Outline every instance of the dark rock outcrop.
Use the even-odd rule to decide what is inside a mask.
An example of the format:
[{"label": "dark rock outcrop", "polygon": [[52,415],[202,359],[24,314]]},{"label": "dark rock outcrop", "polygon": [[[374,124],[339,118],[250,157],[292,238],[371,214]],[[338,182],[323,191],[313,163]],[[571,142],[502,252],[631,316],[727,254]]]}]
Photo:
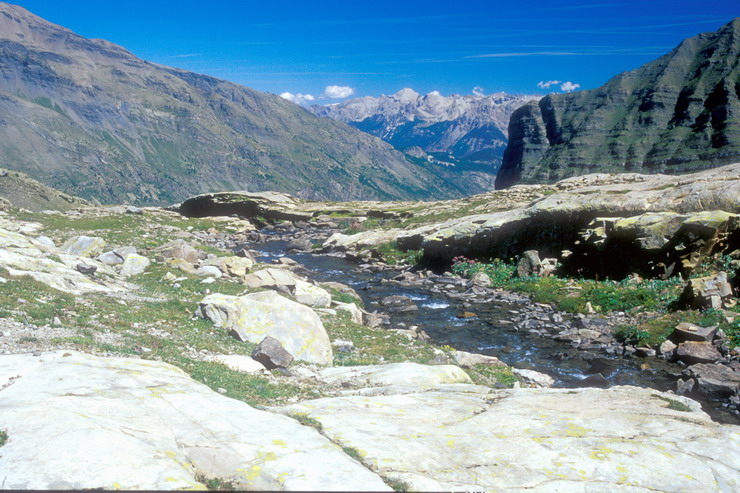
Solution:
[{"label": "dark rock outcrop", "polygon": [[496,182],[496,188],[505,188],[518,183],[540,183],[553,182],[566,177],[597,172],[679,173],[700,170],[740,160],[740,125],[734,116],[740,112],[740,95],[738,54],[740,50],[740,19],[736,19],[715,32],[702,34],[685,40],[670,53],[635,70],[618,75],[598,89],[549,96],[530,102],[513,113],[509,128],[509,141]]}]

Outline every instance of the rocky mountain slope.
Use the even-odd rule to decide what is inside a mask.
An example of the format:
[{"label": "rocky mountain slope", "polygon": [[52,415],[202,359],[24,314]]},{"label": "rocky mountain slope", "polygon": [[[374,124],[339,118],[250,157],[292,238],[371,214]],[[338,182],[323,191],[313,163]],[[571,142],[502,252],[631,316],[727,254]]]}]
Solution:
[{"label": "rocky mountain slope", "polygon": [[359,98],[325,106],[315,105],[309,108],[314,114],[344,122],[391,143],[397,149],[403,151],[417,159],[454,165],[460,173],[473,170],[490,176],[479,176],[477,192],[488,190],[494,175],[500,164],[507,141],[509,119],[514,110],[529,101],[540,98],[535,96],[498,93],[486,96],[443,96],[436,91],[422,96],[408,87],[394,94]]},{"label": "rocky mountain slope", "polygon": [[469,192],[436,176],[432,165],[411,163],[388,144],[336,121],[317,118],[299,107],[280,98],[211,77],[150,63],[107,41],[86,39],[10,4],[0,3],[0,166],[27,173],[31,177],[72,194],[102,202],[173,203],[195,193],[219,190],[277,190],[315,199],[349,199],[438,198],[464,195]]},{"label": "rocky mountain slope", "polygon": [[537,102],[531,102],[513,113],[509,129],[510,139],[496,183],[497,188],[504,188],[516,183],[544,183],[570,176],[599,172],[684,173],[737,161],[740,153],[740,67],[738,60],[740,49],[740,19],[736,19],[715,32],[702,34],[684,41],[670,53],[635,70],[618,75],[598,89],[557,95],[550,95]]},{"label": "rocky mountain slope", "polygon": [[30,178],[24,173],[0,168],[0,209],[10,207],[21,208],[34,211],[51,210],[64,211],[75,208],[90,205],[90,203],[80,198],[68,195],[53,188],[43,185],[37,181]]}]

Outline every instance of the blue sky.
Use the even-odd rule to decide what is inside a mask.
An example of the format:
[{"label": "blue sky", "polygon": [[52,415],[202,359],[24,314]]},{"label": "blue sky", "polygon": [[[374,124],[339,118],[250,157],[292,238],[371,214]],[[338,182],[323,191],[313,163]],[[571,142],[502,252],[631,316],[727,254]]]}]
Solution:
[{"label": "blue sky", "polygon": [[[618,73],[635,68],[669,51],[686,37],[715,30],[740,15],[740,3],[731,0],[579,1],[420,1],[217,1],[206,2],[145,0],[105,1],[15,0],[17,4],[50,21],[62,25],[86,37],[106,39],[123,46],[144,59],[230,80],[262,91],[312,94],[318,102],[329,102],[327,95],[344,96],[353,90],[355,96],[389,94],[408,86],[422,93],[438,90],[443,94],[470,94],[476,86],[484,92],[537,93],[560,91],[566,81],[583,89],[596,88]],[[543,90],[538,82],[560,81]]]}]

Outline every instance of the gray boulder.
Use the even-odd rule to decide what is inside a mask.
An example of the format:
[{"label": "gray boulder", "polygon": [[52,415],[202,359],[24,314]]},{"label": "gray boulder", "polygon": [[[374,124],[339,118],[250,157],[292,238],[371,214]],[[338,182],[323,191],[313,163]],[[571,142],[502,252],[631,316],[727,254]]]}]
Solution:
[{"label": "gray boulder", "polygon": [[265,291],[242,296],[231,296],[219,294],[213,294],[206,297],[199,303],[198,314],[213,321],[216,326],[230,329],[239,340],[260,343],[267,335],[277,339],[290,354],[297,360],[323,365],[332,365],[333,354],[329,338],[318,315],[309,308],[286,298],[272,291]]},{"label": "gray boulder", "polygon": [[84,257],[92,257],[101,253],[106,243],[102,238],[96,237],[89,237],[84,235],[71,238],[61,246],[61,250],[65,253],[72,255]]},{"label": "gray boulder", "polygon": [[717,331],[717,326],[703,327],[690,323],[683,322],[677,325],[671,337],[674,341],[679,342],[691,341],[708,342],[712,341]]},{"label": "gray boulder", "polygon": [[695,364],[684,370],[684,374],[695,379],[698,387],[699,392],[713,398],[726,398],[731,396],[737,394],[740,389],[740,373],[727,366],[723,365],[701,363]]},{"label": "gray boulder", "polygon": [[175,259],[183,260],[191,264],[198,262],[200,253],[191,245],[182,239],[177,239],[157,248],[153,250],[156,259],[160,261],[164,260]]},{"label": "gray boulder", "polygon": [[121,268],[121,275],[124,277],[128,277],[140,274],[146,271],[151,263],[149,259],[143,256],[133,253],[126,256]]},{"label": "gray boulder", "polygon": [[710,342],[687,341],[678,345],[675,353],[677,359],[687,364],[706,363],[713,363],[721,358],[722,356],[716,348]]},{"label": "gray boulder", "polygon": [[517,266],[516,272],[518,277],[539,276],[542,270],[542,263],[539,254],[536,250],[529,250],[524,252]]},{"label": "gray boulder", "polygon": [[287,351],[277,339],[267,336],[260,342],[252,353],[252,359],[262,364],[266,369],[270,370],[276,368],[287,368],[294,359],[292,355]]},{"label": "gray boulder", "polygon": [[731,299],[733,293],[732,288],[728,281],[727,273],[721,272],[714,276],[701,277],[689,280],[681,296],[680,302],[694,309],[710,308],[719,309],[723,308],[723,303]]}]

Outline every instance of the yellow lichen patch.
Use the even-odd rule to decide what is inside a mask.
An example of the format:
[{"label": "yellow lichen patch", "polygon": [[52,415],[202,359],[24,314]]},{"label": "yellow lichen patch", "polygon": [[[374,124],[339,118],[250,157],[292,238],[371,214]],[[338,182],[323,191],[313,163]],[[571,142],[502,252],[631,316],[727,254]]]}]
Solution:
[{"label": "yellow lichen patch", "polygon": [[122,487],[120,483],[116,482],[114,482],[112,486],[114,490],[118,490],[122,489]]},{"label": "yellow lichen patch", "polygon": [[169,384],[162,384],[164,385],[150,386],[145,387],[151,393],[151,397],[160,398],[164,395],[171,394],[182,394],[186,392],[179,390],[169,390],[165,388]]},{"label": "yellow lichen patch", "polygon": [[447,442],[447,446],[451,448],[454,447],[455,443],[455,441],[451,439],[450,438]]},{"label": "yellow lichen patch", "polygon": [[532,437],[532,440],[540,444],[550,443],[550,438],[548,437],[544,437],[541,436],[537,437]]},{"label": "yellow lichen patch", "polygon": [[615,450],[607,447],[602,446],[597,449],[592,451],[590,455],[591,458],[597,460],[609,460],[609,454],[616,452]]},{"label": "yellow lichen patch", "polygon": [[190,483],[191,487],[183,488],[184,491],[207,491],[208,489],[205,485],[197,483]]},{"label": "yellow lichen patch", "polygon": [[274,445],[282,447],[286,447],[287,445],[287,443],[285,441],[278,439],[272,441],[272,442]]},{"label": "yellow lichen patch", "polygon": [[592,431],[592,430],[586,428],[572,423],[568,423],[565,430],[565,436],[570,437],[580,438],[586,436],[587,432]]},{"label": "yellow lichen patch", "polygon": [[241,473],[246,481],[253,482],[260,474],[262,467],[258,465],[252,465],[249,469],[245,469],[241,468],[237,469],[237,472]]},{"label": "yellow lichen patch", "polygon": [[627,468],[623,466],[616,466],[616,470],[621,473],[625,473],[627,472]]}]

